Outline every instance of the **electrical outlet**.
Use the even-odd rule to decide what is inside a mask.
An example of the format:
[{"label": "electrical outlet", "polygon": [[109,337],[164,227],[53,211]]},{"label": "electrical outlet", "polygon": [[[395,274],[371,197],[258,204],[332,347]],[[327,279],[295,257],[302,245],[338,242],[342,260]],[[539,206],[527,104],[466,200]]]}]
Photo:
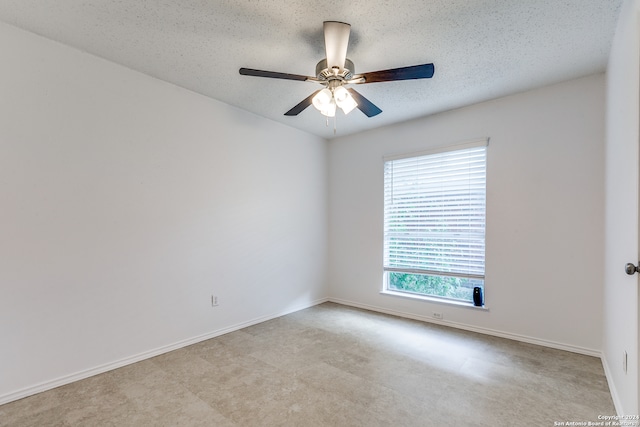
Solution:
[{"label": "electrical outlet", "polygon": [[435,319],[442,320],[443,316],[442,313],[437,312],[433,312],[432,315],[433,318]]},{"label": "electrical outlet", "polygon": [[218,297],[214,295],[211,295],[211,306],[214,307],[218,306]]},{"label": "electrical outlet", "polygon": [[628,355],[626,351],[623,351],[623,371],[626,375],[627,372],[628,364]]}]

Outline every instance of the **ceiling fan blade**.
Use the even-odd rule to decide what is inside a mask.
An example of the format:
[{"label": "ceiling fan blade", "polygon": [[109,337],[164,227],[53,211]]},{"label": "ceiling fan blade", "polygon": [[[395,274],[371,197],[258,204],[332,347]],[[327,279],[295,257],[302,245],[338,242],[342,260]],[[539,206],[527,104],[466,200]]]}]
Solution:
[{"label": "ceiling fan blade", "polygon": [[358,92],[351,88],[347,89],[357,103],[357,108],[361,110],[366,116],[371,117],[381,114],[382,110]]},{"label": "ceiling fan blade", "polygon": [[315,81],[316,79],[312,77],[294,74],[283,73],[277,72],[260,70],[245,68],[240,68],[238,72],[242,75],[254,76],[259,77],[275,78],[280,79],[291,80],[304,81],[311,80]]},{"label": "ceiling fan blade", "polygon": [[353,80],[360,78],[364,78],[364,81],[358,83],[365,83],[384,82],[402,80],[418,79],[431,78],[434,73],[434,66],[431,62],[430,64],[424,64],[398,68],[365,73],[354,76]]},{"label": "ceiling fan blade", "polygon": [[325,21],[323,24],[324,34],[327,65],[328,68],[337,67],[340,69],[344,68],[350,32],[350,24],[333,21]]},{"label": "ceiling fan blade", "polygon": [[295,116],[302,112],[304,110],[310,105],[312,104],[312,101],[313,97],[321,90],[317,90],[298,104],[292,108],[283,115],[288,116]]}]

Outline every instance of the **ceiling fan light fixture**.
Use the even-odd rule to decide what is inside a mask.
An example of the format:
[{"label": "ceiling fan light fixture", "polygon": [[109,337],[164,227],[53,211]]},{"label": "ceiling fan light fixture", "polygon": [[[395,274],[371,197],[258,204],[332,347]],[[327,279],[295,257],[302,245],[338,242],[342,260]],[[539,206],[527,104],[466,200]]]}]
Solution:
[{"label": "ceiling fan light fixture", "polygon": [[313,98],[312,101],[313,106],[320,111],[326,110],[327,106],[329,105],[331,101],[333,96],[331,91],[327,88],[320,90]]},{"label": "ceiling fan light fixture", "polygon": [[335,117],[336,109],[336,103],[335,101],[332,97],[328,105],[326,105],[324,109],[320,111],[321,113],[322,114],[328,117]]},{"label": "ceiling fan light fixture", "polygon": [[347,90],[347,89],[342,86],[338,86],[334,91],[334,98],[337,105],[339,107],[342,109],[345,115],[349,113],[358,106],[358,104]]},{"label": "ceiling fan light fixture", "polygon": [[326,88],[319,92],[313,97],[312,102],[313,106],[318,110],[324,115],[328,117],[334,117],[336,110],[336,101],[333,93],[330,89]]}]

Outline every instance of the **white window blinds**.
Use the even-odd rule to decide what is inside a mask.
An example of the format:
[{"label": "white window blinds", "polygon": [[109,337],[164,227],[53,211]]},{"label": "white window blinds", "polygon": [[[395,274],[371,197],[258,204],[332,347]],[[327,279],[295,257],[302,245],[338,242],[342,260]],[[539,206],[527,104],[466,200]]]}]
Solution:
[{"label": "white window blinds", "polygon": [[417,155],[413,157],[385,159],[384,175],[384,270],[484,279],[485,243],[486,155],[487,141],[483,140],[445,151]]}]

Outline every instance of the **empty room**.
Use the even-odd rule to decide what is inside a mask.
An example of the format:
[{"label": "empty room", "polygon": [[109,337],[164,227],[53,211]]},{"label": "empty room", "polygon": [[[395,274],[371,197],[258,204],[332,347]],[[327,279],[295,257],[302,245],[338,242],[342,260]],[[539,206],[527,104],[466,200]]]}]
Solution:
[{"label": "empty room", "polygon": [[0,0],[0,426],[189,425],[242,426],[478,426],[637,425],[640,411],[639,342],[640,0],[520,0],[359,2],[85,1]]}]

